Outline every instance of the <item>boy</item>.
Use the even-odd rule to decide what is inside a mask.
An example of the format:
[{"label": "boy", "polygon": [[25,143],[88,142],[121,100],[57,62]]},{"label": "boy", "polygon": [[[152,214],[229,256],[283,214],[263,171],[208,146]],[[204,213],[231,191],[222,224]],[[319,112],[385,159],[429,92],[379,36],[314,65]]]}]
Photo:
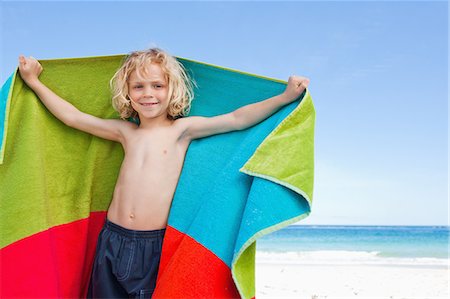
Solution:
[{"label": "boy", "polygon": [[[291,76],[285,91],[281,94],[257,103],[248,105],[229,113],[213,117],[180,117],[187,115],[193,97],[191,84],[181,64],[172,56],[158,48],[154,48],[147,51],[139,51],[131,53],[112,79],[113,97],[113,106],[119,112],[122,119],[101,119],[82,112],[55,94],[38,80],[43,69],[36,59],[19,56],[19,69],[21,76],[28,86],[33,89],[45,106],[59,119],[67,125],[105,139],[120,142],[124,149],[125,154],[105,224],[99,236],[89,292],[89,297],[122,298],[132,296],[151,297],[156,281],[163,238],[171,204],[181,171],[188,146],[192,140],[235,130],[242,130],[258,123],[271,115],[283,106],[295,100],[305,89],[310,82],[307,78]],[[125,120],[130,117],[139,118],[139,125]]]}]

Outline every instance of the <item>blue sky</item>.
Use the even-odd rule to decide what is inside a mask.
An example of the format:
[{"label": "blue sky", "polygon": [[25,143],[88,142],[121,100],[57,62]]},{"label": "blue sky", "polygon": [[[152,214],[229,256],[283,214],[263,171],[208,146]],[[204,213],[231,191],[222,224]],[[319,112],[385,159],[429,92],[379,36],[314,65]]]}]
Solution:
[{"label": "blue sky", "polygon": [[20,2],[4,1],[0,3],[1,29],[0,81],[4,82],[16,67],[18,55],[22,53],[41,59],[119,54],[154,46],[164,48],[174,55],[274,78],[285,80],[293,74],[311,77],[310,89],[316,108],[315,163],[315,180],[313,213],[301,223],[308,224],[443,225],[448,225],[448,5],[445,1],[404,2],[379,1],[277,2],[79,2]]}]

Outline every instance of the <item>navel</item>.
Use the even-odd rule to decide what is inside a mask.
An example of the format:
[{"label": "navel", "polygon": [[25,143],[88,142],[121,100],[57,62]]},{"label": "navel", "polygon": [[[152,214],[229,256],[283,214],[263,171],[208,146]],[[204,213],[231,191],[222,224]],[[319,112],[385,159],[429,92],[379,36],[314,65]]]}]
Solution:
[{"label": "navel", "polygon": [[129,216],[130,219],[133,219],[135,217],[134,213],[130,213]]},{"label": "navel", "polygon": [[167,154],[167,150],[164,150],[163,153],[166,154]]}]

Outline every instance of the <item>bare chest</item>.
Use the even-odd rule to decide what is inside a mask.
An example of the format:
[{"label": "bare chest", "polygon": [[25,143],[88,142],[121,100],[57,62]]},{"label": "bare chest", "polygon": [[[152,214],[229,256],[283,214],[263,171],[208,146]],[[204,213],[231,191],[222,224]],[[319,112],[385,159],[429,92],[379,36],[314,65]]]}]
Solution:
[{"label": "bare chest", "polygon": [[155,133],[139,134],[128,140],[126,146],[124,146],[125,154],[124,164],[129,168],[134,168],[139,174],[143,171],[147,173],[152,173],[158,176],[170,174],[175,175],[181,171],[188,145],[186,142],[180,141],[177,135],[173,134],[164,134],[164,132],[153,132]]}]

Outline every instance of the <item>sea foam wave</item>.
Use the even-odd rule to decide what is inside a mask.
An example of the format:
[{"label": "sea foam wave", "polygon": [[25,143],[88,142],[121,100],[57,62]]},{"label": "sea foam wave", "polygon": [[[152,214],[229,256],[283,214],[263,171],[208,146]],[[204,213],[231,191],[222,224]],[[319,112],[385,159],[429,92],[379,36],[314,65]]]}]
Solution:
[{"label": "sea foam wave", "polygon": [[293,251],[280,253],[278,252],[256,251],[256,262],[259,263],[282,264],[295,264],[318,265],[381,265],[404,266],[450,266],[450,259],[431,258],[419,257],[421,258],[399,257],[385,257],[379,256],[380,252],[376,251],[366,252],[368,251],[342,251],[338,250],[334,251],[322,250],[316,251],[305,251],[299,252]]}]

